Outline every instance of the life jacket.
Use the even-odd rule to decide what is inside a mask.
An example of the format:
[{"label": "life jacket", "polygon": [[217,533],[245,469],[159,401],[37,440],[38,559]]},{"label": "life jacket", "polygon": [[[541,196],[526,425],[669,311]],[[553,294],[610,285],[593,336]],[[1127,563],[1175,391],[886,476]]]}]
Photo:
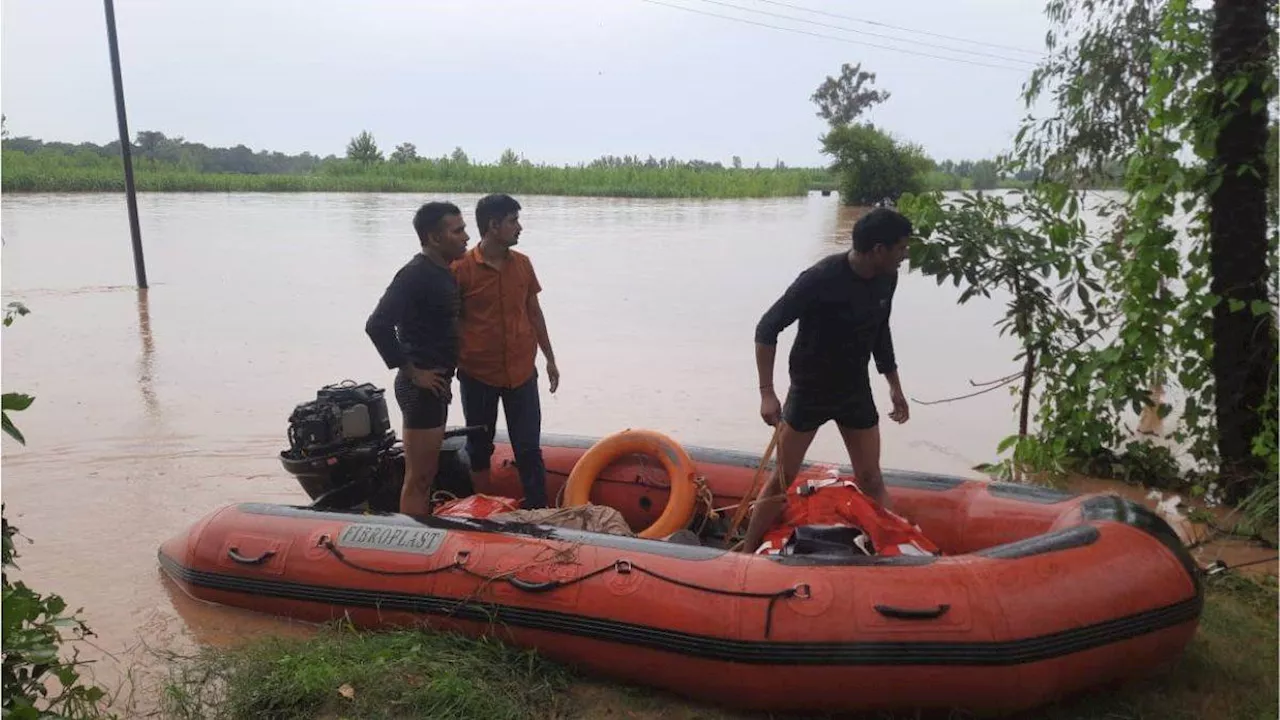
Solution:
[{"label": "life jacket", "polygon": [[480,519],[499,513],[518,511],[521,500],[478,493],[472,495],[448,501],[443,503],[434,509],[433,515],[438,516]]},{"label": "life jacket", "polygon": [[849,538],[855,553],[880,556],[937,555],[940,549],[923,534],[919,527],[876,503],[861,491],[851,477],[842,477],[831,467],[823,476],[820,470],[806,472],[798,476],[786,493],[786,505],[781,522],[764,536],[756,554],[792,554],[798,540],[815,528],[854,528],[857,532],[844,532],[843,536]]}]

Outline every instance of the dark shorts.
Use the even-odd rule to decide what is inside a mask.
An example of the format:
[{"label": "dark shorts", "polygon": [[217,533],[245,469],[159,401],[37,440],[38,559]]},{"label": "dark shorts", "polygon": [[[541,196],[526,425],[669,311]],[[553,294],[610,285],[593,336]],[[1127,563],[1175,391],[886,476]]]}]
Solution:
[{"label": "dark shorts", "polygon": [[437,395],[433,392],[414,385],[403,371],[399,371],[396,376],[394,386],[395,396],[401,411],[405,429],[433,429],[443,427],[446,423],[451,397],[447,387],[443,397]]},{"label": "dark shorts", "polygon": [[783,409],[783,418],[787,425],[799,432],[812,432],[827,422],[833,420],[844,429],[865,430],[878,426],[879,415],[868,383],[866,387],[852,392],[837,395],[799,391],[794,387],[789,390]]}]

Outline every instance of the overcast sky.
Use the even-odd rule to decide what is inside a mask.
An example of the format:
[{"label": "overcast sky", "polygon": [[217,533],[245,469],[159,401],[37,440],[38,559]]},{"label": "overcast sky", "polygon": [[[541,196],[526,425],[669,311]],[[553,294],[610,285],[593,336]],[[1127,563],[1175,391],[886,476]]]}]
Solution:
[{"label": "overcast sky", "polygon": [[[816,86],[845,62],[861,62],[893,96],[870,114],[873,121],[901,138],[920,143],[935,159],[988,157],[1007,148],[1024,110],[1017,96],[1049,26],[1036,0],[379,0],[115,0],[130,131],[155,130],[212,145],[340,155],[351,135],[368,128],[385,151],[407,140],[423,155],[440,156],[461,145],[473,158],[492,161],[508,146],[535,162],[579,162],[605,154],[692,158],[800,165],[827,164],[817,142],[825,127],[809,98]],[[117,136],[102,0],[3,0],[0,99],[11,133],[51,140],[108,142]],[[802,34],[706,15],[710,13],[832,38]]]}]

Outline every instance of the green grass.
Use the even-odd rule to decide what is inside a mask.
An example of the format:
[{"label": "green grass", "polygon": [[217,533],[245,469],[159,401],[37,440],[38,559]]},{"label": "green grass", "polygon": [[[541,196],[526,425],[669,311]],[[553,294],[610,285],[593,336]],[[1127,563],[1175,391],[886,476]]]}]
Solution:
[{"label": "green grass", "polygon": [[[833,183],[826,171],[819,169],[745,169],[631,165],[600,166],[490,165],[461,164],[443,160],[423,160],[407,164],[381,163],[367,166],[343,160],[325,162],[314,172],[303,174],[258,174],[201,172],[143,159],[135,162],[135,187],[141,192],[403,192],[426,193],[458,192],[473,193],[506,192],[519,194],[656,198],[746,198],[800,196]],[[124,192],[122,161],[89,154],[72,155],[7,150],[3,154],[3,175],[0,187],[4,192]]]},{"label": "green grass", "polygon": [[[258,718],[371,718],[446,717],[487,719],[628,717],[640,720],[763,720],[766,716],[718,709],[649,690],[582,678],[529,652],[510,649],[492,640],[469,640],[456,635],[425,632],[364,633],[329,627],[310,639],[263,639],[230,651],[211,650],[175,666],[163,699],[166,716],[184,720]],[[1198,717],[1219,720],[1272,720],[1277,706],[1277,595],[1275,578],[1263,583],[1232,574],[1210,578],[1200,631],[1185,655],[1170,671],[1119,688],[1105,689],[1023,715],[1019,720],[1190,720]],[[962,717],[944,712],[934,716],[909,714],[899,718]],[[338,692],[345,684],[354,692],[350,699]],[[865,717],[881,720],[894,716],[879,714]]]},{"label": "green grass", "polygon": [[331,626],[309,639],[263,639],[229,652],[210,649],[175,666],[160,702],[167,717],[190,719],[297,719],[322,717],[383,718],[437,717],[513,720],[529,717],[530,709],[550,708],[568,683],[568,673],[528,652],[512,649],[494,640],[473,641],[453,634],[409,631],[382,633],[363,633]]},{"label": "green grass", "polygon": [[[643,164],[554,166],[528,164],[484,165],[427,159],[405,164],[383,163],[364,165],[344,160],[325,161],[313,172],[293,174],[258,174],[198,171],[178,165],[135,158],[135,185],[139,192],[350,192],[477,193],[500,192],[541,195],[653,198],[755,198],[800,196],[813,191],[837,189],[837,178],[823,168],[725,168],[676,165],[651,167]],[[5,192],[124,192],[122,160],[89,153],[68,154],[47,150],[30,153],[19,150],[4,150],[0,188]],[[922,177],[926,190],[963,190],[972,188],[972,180],[934,170]],[[1016,181],[1001,181],[1001,188],[1020,186]]]}]

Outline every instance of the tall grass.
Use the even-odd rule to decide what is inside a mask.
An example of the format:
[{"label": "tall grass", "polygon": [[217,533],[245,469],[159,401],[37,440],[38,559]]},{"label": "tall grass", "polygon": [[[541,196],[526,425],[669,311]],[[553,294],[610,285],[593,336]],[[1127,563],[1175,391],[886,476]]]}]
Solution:
[{"label": "tall grass", "polygon": [[181,720],[231,720],[267,718],[297,720],[320,717],[383,718],[474,718],[478,720],[513,720],[548,716],[569,682],[569,674],[560,666],[541,660],[535,653],[515,649],[491,639],[474,640],[453,634],[409,631],[365,634],[337,625],[325,628],[313,638],[299,639],[264,638],[231,652],[212,649],[174,665],[160,701],[165,716]]},{"label": "tall grass", "polygon": [[[505,192],[526,194],[660,198],[741,198],[797,196],[831,184],[826,170],[802,169],[750,169],[626,166],[573,166],[561,167],[529,164],[483,165],[437,160],[363,165],[347,161],[325,162],[316,173],[279,175],[199,172],[176,165],[141,159],[135,163],[135,184],[140,192]],[[86,153],[74,155],[6,150],[3,154],[3,175],[0,189],[6,192],[118,192],[124,189],[122,161]]]}]

